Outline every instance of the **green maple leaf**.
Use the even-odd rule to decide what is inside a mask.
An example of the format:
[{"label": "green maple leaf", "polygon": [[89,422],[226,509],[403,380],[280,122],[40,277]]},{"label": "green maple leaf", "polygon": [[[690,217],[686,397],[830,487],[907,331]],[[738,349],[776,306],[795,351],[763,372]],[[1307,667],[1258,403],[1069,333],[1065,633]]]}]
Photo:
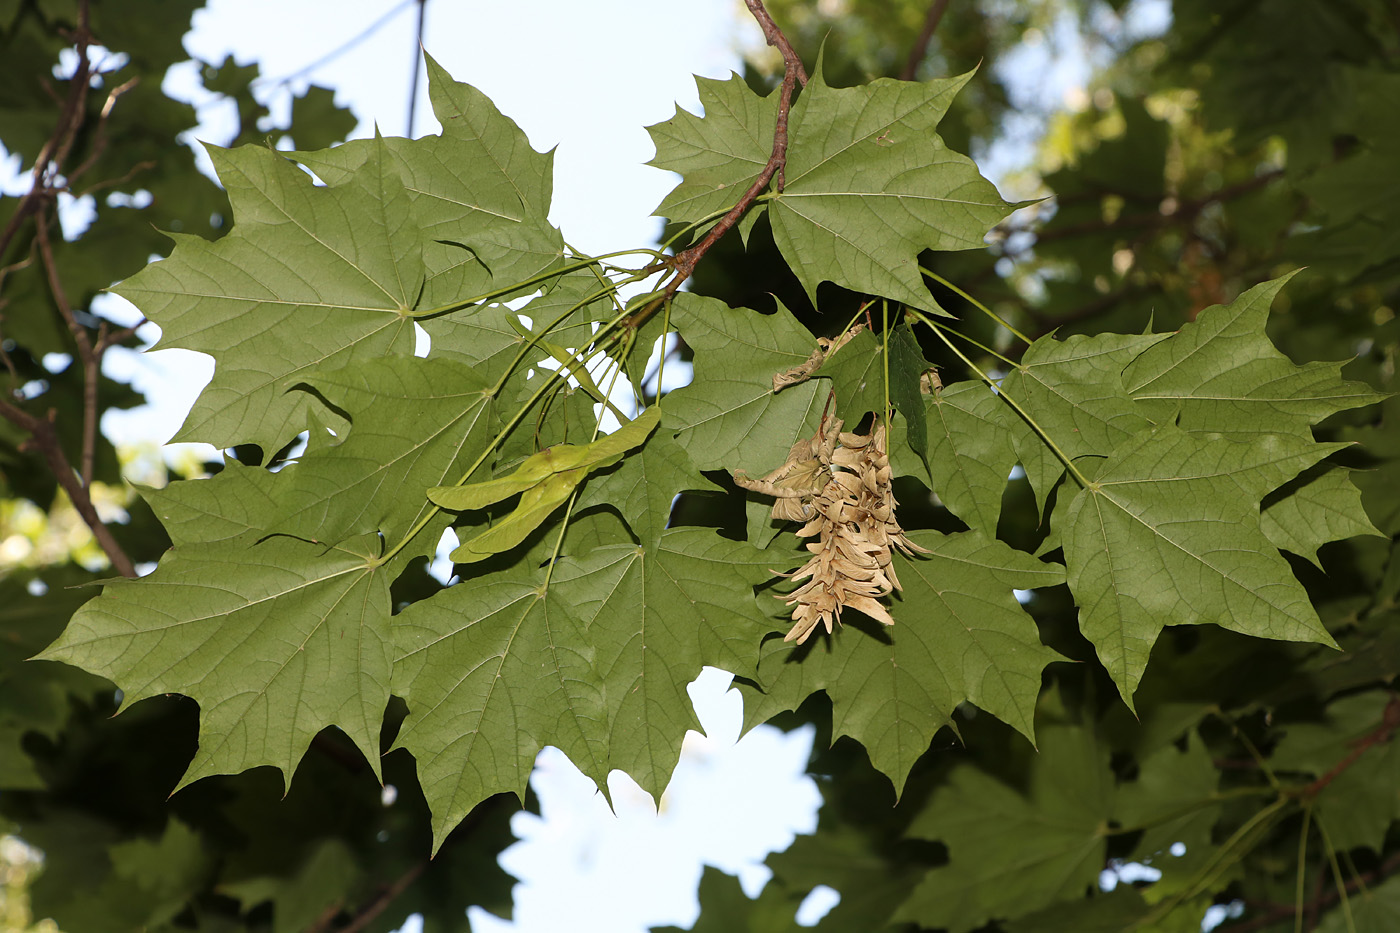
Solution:
[{"label": "green maple leaf", "polygon": [[584,486],[576,505],[580,511],[593,506],[607,505],[620,512],[642,545],[649,546],[658,540],[666,528],[675,496],[684,490],[706,490],[714,487],[699,473],[686,451],[668,432],[661,431],[651,437],[640,451],[634,453],[609,472],[592,476]]},{"label": "green maple leaf", "polygon": [[906,420],[905,436],[908,446],[922,460],[927,472],[930,468],[929,446],[924,397],[921,390],[922,376],[934,367],[925,358],[908,320],[899,323],[890,334],[888,346],[889,358],[889,396],[891,404]]},{"label": "green maple leaf", "polygon": [[[57,741],[72,712],[75,700],[85,702],[98,693],[110,692],[111,685],[87,673],[64,665],[26,662],[59,635],[67,621],[82,604],[94,596],[93,576],[75,565],[44,567],[40,572],[11,569],[0,583],[0,788],[9,790],[42,789],[47,785],[24,741],[27,734],[36,733]],[[38,596],[29,587],[41,580],[49,589]]]},{"label": "green maple leaf", "polygon": [[771,577],[771,556],[747,543],[728,540],[705,528],[668,529],[653,548],[620,546],[596,549],[582,561],[560,566],[550,591],[576,609],[588,628],[594,683],[605,698],[609,768],[625,769],[642,787],[659,795],[678,759],[681,737],[697,723],[685,686],[708,664],[745,677],[753,677],[764,621],[756,608],[751,589]]},{"label": "green maple leaf", "polygon": [[814,374],[830,380],[830,390],[834,395],[834,410],[853,430],[868,411],[883,415],[886,395],[885,374],[885,352],[880,340],[867,329],[863,330],[833,353]]},{"label": "green maple leaf", "polygon": [[211,774],[233,773],[264,765],[279,767],[287,781],[312,738],[327,726],[338,726],[352,739],[378,775],[379,737],[391,670],[389,583],[403,567],[378,563],[381,543],[375,534],[328,546],[275,536],[250,547],[239,540],[177,548],[168,554],[154,573],[138,581],[114,581],[76,613],[61,637],[41,657],[76,665],[114,681],[124,692],[124,707],[150,696],[180,692],[200,705],[200,747],[180,786]]},{"label": "green maple leaf", "polygon": [[[826,85],[820,63],[791,111],[783,191],[775,189],[744,217],[748,225],[766,208],[778,248],[814,302],[818,284],[828,280],[858,292],[882,296],[944,314],[922,283],[916,260],[922,250],[981,249],[986,232],[1014,209],[979,172],[970,158],[949,150],[935,131],[956,94],[972,75],[920,83],[880,79],[859,88],[836,89]],[[665,200],[657,212],[680,222],[698,222],[734,204],[771,155],[777,96],[759,97],[735,77],[727,82],[699,82],[706,113],[702,119],[684,112],[650,129],[659,154],[650,164],[682,173],[684,180]]]},{"label": "green maple leaf", "polygon": [[1320,568],[1317,550],[1324,544],[1361,535],[1385,536],[1372,524],[1363,506],[1360,492],[1352,481],[1350,470],[1318,466],[1283,487],[1264,504],[1261,514],[1262,529],[1273,545],[1306,558]]},{"label": "green maple leaf", "polygon": [[406,700],[410,711],[395,745],[409,750],[417,761],[419,779],[432,814],[434,852],[451,829],[479,803],[496,792],[513,792],[523,797],[536,754],[546,743],[557,746],[588,774],[606,774],[606,737],[596,734],[604,716],[601,692],[593,685],[583,625],[567,604],[555,598],[546,599],[542,572],[519,567],[478,577],[410,606],[395,619],[394,692]]},{"label": "green maple leaf", "polygon": [[[457,481],[468,464],[459,462],[486,445],[495,427],[495,404],[473,372],[457,362],[394,357],[307,376],[306,383],[352,418],[348,436],[335,446],[317,446],[278,472],[230,464],[212,480],[177,483],[145,494],[177,546],[249,537],[256,540],[272,532],[323,542],[337,542],[360,534],[381,533],[393,547],[433,508],[426,498],[426,488]],[[414,553],[430,553],[437,540],[420,534]]]},{"label": "green maple leaf", "polygon": [[1067,507],[1062,531],[1069,585],[1080,607],[1080,624],[1129,706],[1159,632],[1166,625],[1214,622],[1230,630],[1270,638],[1335,645],[1289,567],[1261,531],[1257,504],[1265,494],[1342,445],[1321,445],[1294,435],[1256,435],[1247,441],[1191,435],[1168,423],[1142,432],[1121,444]]},{"label": "green maple leaf", "polygon": [[[415,139],[389,138],[383,144],[399,172],[397,182],[407,194],[428,278],[423,283],[419,307],[434,308],[454,305],[467,298],[510,287],[558,266],[563,253],[562,237],[547,219],[552,196],[553,154],[535,152],[515,122],[502,114],[480,90],[454,80],[431,56],[425,56],[433,111],[442,126],[442,134]],[[377,156],[369,140],[355,140],[334,148],[313,153],[295,153],[293,157],[331,185],[358,174]],[[529,293],[535,285],[511,290],[508,294]]]},{"label": "green maple leaf", "polygon": [[1051,586],[1063,581],[1062,570],[975,532],[947,535],[927,531],[911,533],[910,538],[933,553],[913,559],[895,554],[897,574],[905,590],[890,606],[896,625],[888,630],[849,617],[835,635],[796,649],[776,639],[768,643],[758,674],[764,689],[746,688],[746,721],[755,724],[799,705],[813,692],[824,689],[833,702],[833,735],[849,735],[865,745],[873,765],[888,776],[900,792],[909,770],[962,701],[971,701],[1030,737],[1043,667],[1060,656],[1041,644],[1036,625],[1015,600],[1011,589]]},{"label": "green maple leaf", "polygon": [[935,131],[953,99],[972,74],[920,83],[880,79],[862,87],[835,89],[826,85],[820,63],[792,110],[784,189],[766,202],[776,244],[814,302],[818,284],[828,280],[860,293],[882,296],[943,314],[922,282],[916,259],[923,250],[981,249],[986,232],[1014,209],[979,172],[970,158],[949,150]]},{"label": "green maple leaf", "polygon": [[[563,275],[548,283],[547,291],[516,311],[497,303],[462,312],[426,319],[421,323],[431,340],[430,358],[453,359],[471,366],[480,379],[493,381],[501,377],[521,353],[530,366],[545,360],[546,352],[540,347],[525,349],[531,334],[571,349],[580,349],[591,341],[594,321],[604,319],[614,306],[607,296],[598,296],[599,280],[588,270]],[[523,315],[532,322],[526,329],[519,319]]]},{"label": "green maple leaf", "polygon": [[237,219],[232,232],[215,242],[179,236],[170,259],[150,265],[117,289],[162,327],[164,344],[211,353],[217,360],[214,378],[199,399],[178,438],[207,441],[221,447],[253,442],[271,453],[306,427],[308,414],[319,409],[313,395],[288,391],[312,372],[395,354],[410,356],[415,341],[410,312],[449,305],[535,275],[558,261],[563,245],[547,220],[551,158],[532,152],[519,130],[473,89],[453,83],[430,61],[435,111],[445,127],[443,137],[414,141],[377,138],[295,157],[327,182],[319,187],[284,154],[256,147],[211,152]]},{"label": "green maple leaf", "polygon": [[821,933],[864,933],[885,928],[885,922],[923,876],[923,868],[916,860],[895,857],[878,841],[873,839],[865,824],[852,825],[851,815],[839,822],[828,814],[829,799],[824,802],[822,823],[814,834],[798,836],[787,850],[772,854],[765,863],[774,871],[774,880],[790,890],[808,892],[818,884],[827,885],[840,893],[840,901],[815,927]]},{"label": "green maple leaf", "polygon": [[796,439],[814,433],[827,397],[814,379],[774,393],[772,376],[807,362],[815,345],[812,335],[783,307],[768,315],[745,309],[733,309],[717,300],[680,292],[673,303],[672,322],[695,352],[693,382],[667,396],[662,429],[675,433],[698,469],[745,469],[753,475],[763,475],[782,462]]},{"label": "green maple leaf", "polygon": [[1107,748],[1097,744],[1091,728],[1051,725],[1039,728],[1039,753],[1030,760],[1025,789],[1014,789],[968,764],[959,764],[908,829],[911,836],[940,840],[949,848],[949,865],[931,870],[894,918],[963,933],[995,917],[1025,914],[1063,899],[1079,899],[1097,880],[1104,863],[1108,822],[1113,809],[1114,787]]},{"label": "green maple leaf", "polygon": [[623,768],[644,786],[659,792],[678,758],[681,739],[695,721],[685,687],[706,663],[751,674],[758,626],[750,588],[768,576],[766,556],[747,544],[722,539],[706,528],[669,530],[655,547],[605,546],[558,565],[546,589],[542,572],[517,568],[477,578],[410,606],[394,620],[400,657],[394,668],[395,692],[405,698],[410,710],[397,743],[414,754],[433,819],[435,847],[478,802],[499,791],[523,795],[536,754],[546,743],[561,748],[580,769],[604,786],[610,769]]},{"label": "green maple leaf", "polygon": [[[795,917],[800,902],[774,884],[766,885],[757,899],[749,899],[737,878],[707,864],[698,885],[697,894],[701,909],[699,917],[689,929],[689,933],[799,933],[804,927],[797,924]],[[651,927],[651,933],[684,933],[681,927],[669,926]]]},{"label": "green maple leaf", "polygon": [[337,908],[358,893],[357,889],[364,884],[364,871],[350,846],[341,838],[329,837],[318,841],[308,856],[287,875],[266,875],[219,885],[221,894],[238,898],[248,911],[264,902],[271,902],[274,921],[271,933],[295,933],[314,927],[318,918],[330,908]]},{"label": "green maple leaf", "polygon": [[654,213],[680,223],[698,223],[730,208],[761,172],[771,155],[778,100],[776,92],[761,98],[750,89],[742,77],[735,75],[725,81],[696,77],[703,118],[680,109],[668,120],[647,128],[658,153],[649,164],[682,174],[684,180],[666,196]]},{"label": "green maple leaf", "polygon": [[1264,331],[1273,299],[1295,273],[1252,287],[1228,305],[1211,306],[1169,338],[1147,349],[1127,366],[1121,377],[1125,386],[1147,416],[1158,424],[1179,416],[1181,428],[1191,431],[1234,433],[1297,433],[1310,436],[1310,425],[1336,412],[1375,403],[1386,397],[1363,384],[1341,379],[1339,362],[1316,362],[1298,366],[1272,346]]},{"label": "green maple leaf", "polygon": [[233,207],[236,223],[229,235],[212,243],[190,236],[178,236],[170,258],[150,265],[116,289],[162,328],[162,345],[208,352],[216,358],[215,377],[201,394],[177,439],[206,441],[220,447],[253,442],[270,454],[304,428],[314,397],[288,391],[312,369],[366,360],[392,353],[411,355],[414,337],[410,319],[403,313],[414,306],[424,273],[416,232],[411,228],[406,194],[383,198],[383,186],[394,174],[380,140],[380,156],[338,188],[319,187],[280,153],[255,147],[210,151]]},{"label": "green maple leaf", "polygon": [[[1152,423],[1121,382],[1124,368],[1147,349],[1168,336],[1103,334],[1094,336],[1072,336],[1062,342],[1049,335],[1036,340],[1004,381],[1000,390],[1023,406],[1069,458],[1110,453],[1116,445]],[[1064,471],[1064,464],[1018,414],[1004,405],[995,413],[1011,433],[1018,456],[1041,505]]]},{"label": "green maple leaf", "polygon": [[[1199,734],[1190,731],[1184,751],[1169,743],[1139,760],[1138,778],[1119,786],[1114,820],[1123,828],[1144,828],[1133,857],[1163,872],[1163,877],[1152,888],[1151,898],[1155,904],[1189,886],[1198,870],[1206,869],[1215,850],[1211,833],[1222,812],[1216,797],[1221,775]],[[1178,857],[1170,850],[1177,842],[1185,845],[1185,853]]]},{"label": "green maple leaf", "polygon": [[[1010,434],[1005,428],[1003,412],[1005,404],[981,382],[963,381],[938,390],[924,399],[928,454],[927,467],[934,489],[952,512],[972,528],[992,537],[997,529],[1006,484],[1017,459]],[[898,473],[916,475],[919,469],[896,449],[890,453]]]},{"label": "green maple leaf", "polygon": [[1362,930],[1386,930],[1395,928],[1400,922],[1400,878],[1392,877],[1379,884],[1349,895],[1349,909],[1339,906],[1332,909],[1317,927],[1317,933],[1350,933]]},{"label": "green maple leaf", "polygon": [[[1120,933],[1129,930],[1149,912],[1149,906],[1137,888],[1127,884],[1120,884],[1110,892],[1097,892],[1087,898],[1059,902],[1018,918],[1003,925],[1007,933]],[[1183,928],[1182,933],[1194,933],[1199,926],[1197,921],[1191,919],[1192,927]],[[1167,927],[1145,928],[1158,933],[1170,933]]]}]

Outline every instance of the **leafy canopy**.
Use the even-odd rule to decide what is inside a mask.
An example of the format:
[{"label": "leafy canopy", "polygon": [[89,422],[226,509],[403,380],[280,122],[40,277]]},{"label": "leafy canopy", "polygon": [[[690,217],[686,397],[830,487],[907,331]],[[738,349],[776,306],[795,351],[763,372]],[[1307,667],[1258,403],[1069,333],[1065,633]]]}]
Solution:
[{"label": "leafy canopy", "polygon": [[[1373,689],[1396,671],[1394,562],[1376,537],[1398,531],[1382,491],[1391,477],[1342,439],[1354,436],[1388,456],[1387,436],[1356,410],[1388,398],[1267,334],[1272,309],[1308,292],[1289,272],[1239,292],[1219,292],[1152,331],[1142,312],[1079,331],[1051,314],[1024,336],[935,270],[961,269],[963,282],[996,278],[984,259],[989,232],[1006,231],[1014,207],[941,134],[964,135],[972,75],[841,87],[820,60],[787,115],[788,140],[782,168],[739,221],[739,233],[785,277],[781,300],[752,305],[664,287],[675,261],[663,251],[582,256],[549,224],[552,160],[476,90],[428,62],[433,107],[443,134],[418,140],[377,137],[320,150],[241,145],[212,152],[234,219],[221,238],[178,232],[169,258],[135,273],[116,288],[163,329],[163,345],[208,352],[217,363],[180,436],[237,451],[209,478],[142,492],[171,547],[143,579],[108,581],[100,594],[61,597],[40,624],[16,620],[24,656],[56,637],[40,657],[110,679],[138,729],[144,711],[180,694],[197,704],[198,748],[176,749],[162,793],[270,765],[310,826],[309,788],[332,787],[319,745],[384,781],[421,785],[424,849],[502,814],[489,801],[503,794],[522,798],[538,750],[559,746],[600,787],[619,768],[659,794],[694,723],[685,687],[705,664],[738,674],[749,725],[830,704],[830,787],[821,831],[774,861],[777,884],[756,906],[707,876],[701,890],[753,930],[787,928],[795,899],[818,882],[839,884],[845,900],[824,929],[873,929],[885,921],[967,931],[1005,920],[1005,930],[1164,928],[1195,919],[1235,876],[1219,870],[1212,852],[1243,852],[1300,810],[1340,848],[1381,850],[1399,758],[1388,747],[1332,775],[1353,749],[1382,746],[1400,719]],[[682,112],[653,128],[655,164],[682,176],[657,213],[680,225],[668,246],[699,241],[768,164],[782,103],[738,78],[699,81],[704,117]],[[278,869],[236,864],[218,896],[273,904],[278,929],[317,923],[326,905],[365,876],[341,836],[296,824],[250,844]],[[1041,245],[1053,255],[1056,225],[1090,227],[1112,213],[1086,193],[1116,189],[1121,201],[1163,204],[1167,132],[1146,109],[1125,104],[1130,133],[1061,178],[1062,204]],[[107,889],[141,892],[134,925],[173,918],[218,870],[189,821],[166,819],[159,834],[111,839]],[[58,736],[68,696],[96,679],[54,663],[17,677],[0,656],[0,699],[32,712],[0,719],[1,781],[42,787],[25,735]],[[892,627],[847,606],[834,633],[793,647],[783,633],[784,577],[829,547],[816,576],[879,588]],[[1234,676],[1250,710],[1284,709],[1282,738],[1268,733],[1276,780],[1224,788],[1211,755],[1251,723],[1206,724]],[[1376,547],[1352,567],[1379,596],[1320,604],[1314,595],[1329,547],[1360,534]],[[1337,166],[1324,165],[1306,183],[1344,225],[1374,224]],[[1144,890],[1086,895],[1107,862],[1130,855],[1157,864],[1163,880]],[[676,338],[693,358],[692,382],[660,396],[648,365],[658,338]],[[1393,89],[1387,81],[1349,75],[1365,93],[1337,122],[1348,133],[1373,122]],[[1087,283],[1120,262],[1117,241],[1071,258]],[[1312,722],[1285,705],[1315,688],[1344,695]],[[61,347],[63,330],[19,328],[25,347]],[[1041,283],[1055,311],[1078,285],[1049,274]],[[1357,916],[1392,914],[1385,883]],[[897,514],[913,548],[880,541]],[[888,450],[858,453],[878,421]],[[276,823],[248,797],[249,827]],[[1388,136],[1363,153],[1361,169],[1381,158]],[[1243,812],[1238,804],[1279,790],[1274,801]],[[1379,263],[1371,242],[1348,262]],[[1257,685],[1271,667],[1299,676]],[[1103,180],[1125,152],[1132,170]],[[1129,215],[1148,231],[1173,221]],[[423,568],[436,554],[446,586]]]},{"label": "leafy canopy", "polygon": [[[183,782],[271,763],[289,777],[317,732],[339,726],[377,769],[379,725],[391,693],[409,703],[400,743],[416,757],[439,840],[476,805],[497,791],[521,792],[538,748],[557,744],[601,783],[614,767],[659,790],[689,719],[683,686],[705,663],[728,668],[752,683],[751,718],[758,722],[823,690],[834,702],[836,732],[859,739],[897,788],[959,704],[970,701],[1031,737],[1043,666],[1056,658],[1011,592],[1070,583],[1085,633],[1129,704],[1163,627],[1205,621],[1261,637],[1332,643],[1301,587],[1262,529],[1259,501],[1337,449],[1308,437],[1310,422],[1378,396],[1337,378],[1335,363],[1297,367],[1268,346],[1261,321],[1282,280],[1258,287],[1173,335],[1036,340],[997,393],[970,381],[919,394],[917,341],[906,325],[843,343],[804,384],[775,392],[772,377],[809,357],[814,340],[785,308],[764,314],[682,294],[664,312],[696,354],[694,381],[607,437],[543,447],[511,466],[502,452],[515,437],[542,439],[571,409],[562,375],[599,350],[621,359],[633,351],[635,320],[594,305],[630,276],[594,261],[596,289],[570,289],[579,264],[547,221],[549,164],[487,100],[431,65],[432,97],[444,135],[418,141],[378,138],[310,154],[241,148],[216,157],[236,214],[234,232],[215,243],[179,237],[174,254],[121,286],[178,345],[212,353],[218,367],[181,436],[273,451],[309,430],[307,451],[276,471],[244,465],[152,497],[177,546],[148,579],[114,585],[82,608],[46,655],[113,679],[131,701],[182,692],[201,704],[201,747]],[[899,400],[926,466],[911,477],[944,493],[970,532],[915,535],[928,554],[895,558],[902,585],[888,634],[857,623],[799,653],[763,636],[781,624],[753,589],[794,561],[786,535],[745,544],[703,528],[659,530],[671,496],[695,485],[695,470],[767,469],[825,418],[886,418],[890,395]],[[810,293],[824,279],[921,310],[938,307],[916,273],[921,250],[972,247],[1009,209],[966,157],[950,152],[933,131],[965,79],[829,89],[818,71],[793,111],[785,187],[766,201],[777,244]],[[685,172],[677,212],[700,220],[694,187],[732,188],[772,117],[766,102],[730,83],[704,85],[717,113],[666,124],[656,164]],[[1044,495],[1064,478],[1053,515],[1064,565],[1014,550],[993,537],[1013,449]],[[468,523],[453,557],[462,582],[395,614],[388,591],[412,558],[430,554],[456,512]],[[471,322],[502,317],[498,301],[535,286],[545,292],[520,309],[539,329],[497,326],[504,352],[483,356]],[[614,493],[586,497],[628,523],[568,538],[578,492],[596,484]],[[414,320],[437,322],[428,358],[411,355]],[[1337,499],[1348,528],[1367,526],[1356,499]],[[556,335],[581,315],[604,317],[603,328]],[[629,478],[630,490],[606,472],[622,462]]]}]

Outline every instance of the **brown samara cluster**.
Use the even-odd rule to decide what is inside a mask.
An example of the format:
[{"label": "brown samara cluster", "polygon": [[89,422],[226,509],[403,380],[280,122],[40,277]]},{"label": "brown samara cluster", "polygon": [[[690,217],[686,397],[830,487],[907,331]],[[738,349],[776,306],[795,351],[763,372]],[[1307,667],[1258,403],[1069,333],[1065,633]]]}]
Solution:
[{"label": "brown samara cluster", "polygon": [[894,622],[879,599],[901,588],[892,560],[892,546],[909,555],[928,551],[909,540],[898,523],[883,420],[878,419],[871,434],[845,433],[841,419],[829,418],[814,436],[794,444],[784,464],[758,481],[737,470],[733,478],[740,487],[775,497],[773,518],[805,522],[797,532],[800,537],[817,539],[805,545],[813,555],[803,567],[781,576],[807,581],[792,593],[778,597],[793,607],[794,625],[784,639],[802,644],[821,623],[830,634],[844,607],[852,607],[885,624]]}]

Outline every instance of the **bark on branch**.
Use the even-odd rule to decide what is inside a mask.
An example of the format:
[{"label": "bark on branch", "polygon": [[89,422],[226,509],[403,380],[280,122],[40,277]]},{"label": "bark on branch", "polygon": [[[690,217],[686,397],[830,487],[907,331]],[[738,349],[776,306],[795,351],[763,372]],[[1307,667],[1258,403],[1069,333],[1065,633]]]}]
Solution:
[{"label": "bark on branch", "polygon": [[764,6],[762,0],[745,0],[746,5],[760,26],[768,43],[779,51],[783,58],[785,69],[781,86],[771,154],[762,170],[735,204],[698,243],[680,252],[667,264],[674,273],[658,297],[637,311],[629,321],[629,326],[637,326],[676,293],[685,280],[689,278],[700,259],[735,225],[776,176],[777,191],[783,190],[783,173],[788,145],[788,124],[793,94],[797,85],[806,86],[809,79],[800,58]]},{"label": "bark on branch", "polygon": [[[55,428],[56,413],[52,408],[42,417],[27,412],[11,398],[0,398],[0,416],[30,435],[21,448],[38,452],[118,573],[127,577],[136,577],[135,566],[96,511],[89,492],[94,477],[99,414],[98,389],[105,350],[129,336],[135,328],[112,331],[104,322],[95,336],[79,321],[64,286],[53,248],[54,221],[50,217],[60,192],[95,163],[105,146],[106,121],[118,98],[134,84],[130,81],[111,91],[102,109],[89,157],[66,177],[64,170],[87,120],[87,99],[93,71],[89,53],[92,46],[89,0],[79,0],[77,28],[71,36],[78,58],[53,131],[38,154],[31,172],[31,184],[0,235],[0,256],[3,256],[28,221],[34,221],[34,235],[29,257],[0,270],[0,285],[5,273],[28,264],[36,250],[56,309],[69,329],[83,373],[84,385],[80,460],[76,470],[63,450]],[[5,363],[15,377],[13,366],[6,355]]]}]

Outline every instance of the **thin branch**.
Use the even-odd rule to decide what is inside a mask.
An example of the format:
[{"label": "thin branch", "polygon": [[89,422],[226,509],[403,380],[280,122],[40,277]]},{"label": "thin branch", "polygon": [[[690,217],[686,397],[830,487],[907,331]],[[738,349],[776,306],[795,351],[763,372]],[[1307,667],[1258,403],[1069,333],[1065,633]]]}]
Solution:
[{"label": "thin branch", "polygon": [[[1295,906],[1290,904],[1278,904],[1267,908],[1262,915],[1229,926],[1217,927],[1218,933],[1249,933],[1271,927],[1286,919],[1294,916],[1296,912]],[[1345,889],[1350,894],[1377,880],[1385,877],[1400,869],[1400,852],[1389,857],[1375,870],[1359,876],[1346,884]],[[1325,909],[1340,901],[1341,895],[1335,888],[1317,897],[1305,909]]]},{"label": "thin branch", "polygon": [[41,208],[44,201],[52,197],[52,182],[60,174],[86,113],[86,101],[91,79],[91,68],[87,53],[90,41],[89,24],[89,0],[80,0],[78,18],[79,24],[74,39],[78,54],[78,61],[53,132],[38,154],[31,172],[31,184],[0,234],[0,256],[3,256],[24,222]]},{"label": "thin branch", "polygon": [[[107,129],[110,116],[119,98],[139,84],[140,76],[132,78],[112,89],[103,105],[94,134],[91,151],[86,159],[67,176],[67,184],[71,189],[72,183],[82,176],[99,160],[106,149],[108,141]],[[142,163],[150,165],[154,163]]]},{"label": "thin branch", "polygon": [[764,34],[767,43],[779,51],[784,61],[786,71],[791,72],[794,68],[798,82],[805,88],[808,82],[808,77],[800,58],[764,6],[762,0],[745,0],[746,5],[758,23]]},{"label": "thin branch", "polygon": [[51,410],[47,418],[37,418],[25,412],[4,399],[0,399],[0,415],[32,436],[22,445],[22,449],[36,449],[44,458],[57,480],[111,562],[113,567],[123,576],[133,578],[137,576],[134,564],[115,539],[110,530],[98,515],[85,486],[80,480],[67,459],[58,440],[53,421],[55,413]]},{"label": "thin branch", "polygon": [[1331,769],[1311,783],[1305,786],[1299,793],[1300,797],[1314,798],[1333,781],[1354,764],[1369,749],[1389,741],[1400,725],[1400,695],[1393,695],[1383,712],[1382,722],[1371,732],[1353,741],[1351,752]]},{"label": "thin branch", "polygon": [[19,389],[23,382],[8,351],[5,349],[3,332],[0,330],[0,360],[11,379],[11,384],[13,389]]},{"label": "thin branch", "polygon": [[907,61],[899,76],[900,80],[914,81],[918,68],[925,57],[931,40],[949,4],[949,0],[933,0],[928,10],[923,27],[911,50]]},{"label": "thin branch", "polygon": [[[87,102],[93,71],[89,53],[93,40],[90,29],[90,0],[79,0],[77,27],[70,37],[78,56],[53,132],[38,154],[31,172],[31,183],[0,236],[0,256],[6,252],[27,219],[34,218],[35,234],[30,257],[0,270],[0,275],[29,262],[36,249],[54,302],[70,331],[84,368],[84,402],[80,468],[75,471],[63,449],[54,426],[56,412],[51,409],[44,418],[33,416],[5,398],[0,398],[0,416],[31,435],[20,448],[39,452],[115,569],[125,577],[136,577],[134,565],[98,514],[90,496],[96,453],[98,418],[98,390],[102,357],[108,347],[127,338],[125,329],[112,333],[105,322],[99,329],[96,346],[87,329],[79,323],[64,288],[53,251],[50,206],[70,180],[93,166],[105,147],[105,123],[117,101],[134,83],[129,81],[111,91],[102,109],[91,154],[69,178],[63,172],[87,118]],[[4,362],[12,376],[18,377],[7,354]]]},{"label": "thin branch", "polygon": [[[86,330],[77,320],[62,284],[53,253],[46,211],[40,211],[35,216],[37,227],[37,244],[53,299],[74,338],[79,357],[84,367],[84,392],[82,450],[80,473],[84,486],[90,485],[93,478],[98,418],[98,387],[100,376],[101,353],[97,352]],[[103,330],[99,339],[106,338]]]},{"label": "thin branch", "polygon": [[1042,231],[1034,231],[1002,224],[993,229],[993,234],[1004,240],[1013,233],[1032,232],[1036,240],[1026,248],[1029,249],[1041,243],[1091,234],[1131,229],[1154,229],[1193,220],[1203,210],[1211,204],[1225,202],[1256,190],[1283,176],[1283,169],[1272,170],[1198,198],[1182,202],[1173,211],[1121,215],[1113,220],[1093,220]]},{"label": "thin branch", "polygon": [[337,933],[361,933],[398,897],[413,884],[428,866],[428,861],[424,860],[416,863],[407,871],[386,888],[366,907],[360,912],[350,924],[340,929]]},{"label": "thin branch", "polygon": [[679,253],[666,264],[675,272],[659,295],[636,312],[627,322],[628,326],[635,327],[673,297],[685,280],[689,278],[698,262],[739,220],[773,179],[777,175],[776,188],[781,193],[784,183],[783,172],[788,144],[788,124],[793,94],[797,85],[807,86],[808,77],[799,57],[764,6],[762,0],[744,0],[747,6],[759,24],[769,45],[776,47],[783,56],[785,71],[781,86],[771,154],[758,176],[731,209],[722,216],[699,243]]}]

